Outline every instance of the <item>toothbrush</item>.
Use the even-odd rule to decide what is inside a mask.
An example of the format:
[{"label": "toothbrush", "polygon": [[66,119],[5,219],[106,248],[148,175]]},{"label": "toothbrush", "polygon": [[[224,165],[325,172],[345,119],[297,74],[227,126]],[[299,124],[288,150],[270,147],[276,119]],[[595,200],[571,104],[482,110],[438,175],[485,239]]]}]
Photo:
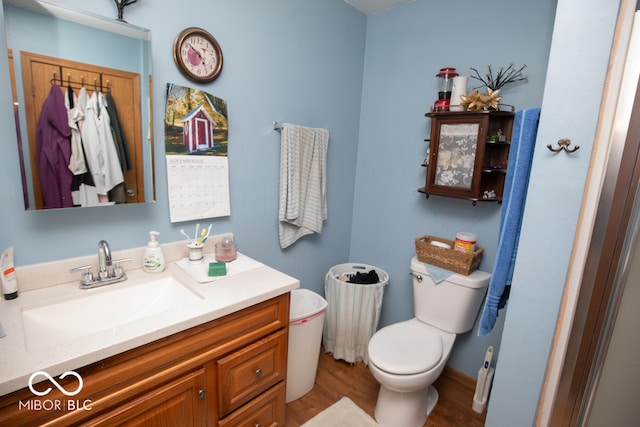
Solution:
[{"label": "toothbrush", "polygon": [[[202,240],[202,244],[204,244],[209,236],[212,227],[212,223],[211,225],[210,223],[207,229],[206,234]],[[204,230],[203,231],[204,233]]]},{"label": "toothbrush", "polygon": [[202,245],[203,244],[206,237],[206,233],[207,233],[206,229],[203,229],[201,232],[201,236],[198,240],[198,244]]},{"label": "toothbrush", "polygon": [[191,240],[189,236],[188,236],[184,230],[185,229],[181,229],[180,232],[187,240]]},{"label": "toothbrush", "polygon": [[196,226],[194,238],[194,244],[198,245],[198,237],[200,225],[201,224],[197,223]]}]

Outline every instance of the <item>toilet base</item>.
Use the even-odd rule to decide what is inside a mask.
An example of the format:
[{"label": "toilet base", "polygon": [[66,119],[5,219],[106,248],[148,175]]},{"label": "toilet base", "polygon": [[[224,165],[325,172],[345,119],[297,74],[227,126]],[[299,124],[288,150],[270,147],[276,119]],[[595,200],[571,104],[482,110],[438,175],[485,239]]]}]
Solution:
[{"label": "toilet base", "polygon": [[439,396],[437,390],[431,385],[425,390],[421,390],[413,392],[397,392],[389,389],[381,385],[380,388],[374,414],[377,423],[382,427],[423,427],[429,415],[435,407]]}]

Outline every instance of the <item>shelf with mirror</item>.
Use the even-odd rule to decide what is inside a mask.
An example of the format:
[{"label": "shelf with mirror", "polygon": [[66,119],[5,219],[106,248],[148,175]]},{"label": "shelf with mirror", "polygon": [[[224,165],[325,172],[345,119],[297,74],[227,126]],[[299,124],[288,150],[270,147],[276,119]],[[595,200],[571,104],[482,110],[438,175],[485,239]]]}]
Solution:
[{"label": "shelf with mirror", "polygon": [[[154,198],[153,153],[153,139],[151,129],[152,60],[150,31],[127,23],[39,0],[4,0],[3,5],[13,97],[26,210],[153,202]],[[115,178],[98,192],[99,182],[94,182],[95,190],[90,189],[80,194],[73,192],[73,203],[56,204],[55,190],[50,189],[52,181],[64,175],[58,186],[67,190],[67,180],[73,179],[73,191],[78,189],[78,169],[73,170],[69,179],[69,171],[57,169],[53,173],[42,165],[43,151],[39,142],[38,127],[45,102],[53,92],[52,88],[59,89],[65,101],[74,103],[73,99],[86,89],[89,102],[96,93],[99,100],[110,100],[119,120],[122,137],[116,148],[119,170]],[[75,151],[85,158],[85,164],[89,170],[97,157],[82,140],[82,148]],[[88,173],[94,177],[103,173],[95,167]]]},{"label": "shelf with mirror", "polygon": [[471,200],[474,205],[480,201],[501,202],[504,188],[514,116],[514,112],[498,111],[468,111],[458,112],[440,111],[425,114],[431,119],[431,132],[428,153],[423,164],[427,169],[425,187],[417,190],[427,196],[434,195],[466,199]]}]

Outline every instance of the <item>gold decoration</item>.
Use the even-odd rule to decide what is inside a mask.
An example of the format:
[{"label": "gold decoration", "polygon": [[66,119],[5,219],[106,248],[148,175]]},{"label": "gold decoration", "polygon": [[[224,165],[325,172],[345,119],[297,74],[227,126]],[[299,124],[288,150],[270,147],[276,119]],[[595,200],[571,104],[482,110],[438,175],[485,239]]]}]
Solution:
[{"label": "gold decoration", "polygon": [[494,90],[487,88],[487,92],[485,100],[488,107],[498,110],[499,108],[499,103],[502,97],[500,95],[499,97],[500,89]]},{"label": "gold decoration", "polygon": [[477,89],[474,89],[471,93],[461,96],[461,100],[460,105],[464,107],[465,109],[470,110],[477,110],[478,103],[479,99],[479,94]]},{"label": "gold decoration", "polygon": [[477,89],[474,89],[471,93],[461,96],[461,101],[460,105],[471,111],[488,110],[490,109],[499,110],[499,104],[502,97],[499,95],[501,90],[494,90],[487,88],[487,93],[479,93]]}]

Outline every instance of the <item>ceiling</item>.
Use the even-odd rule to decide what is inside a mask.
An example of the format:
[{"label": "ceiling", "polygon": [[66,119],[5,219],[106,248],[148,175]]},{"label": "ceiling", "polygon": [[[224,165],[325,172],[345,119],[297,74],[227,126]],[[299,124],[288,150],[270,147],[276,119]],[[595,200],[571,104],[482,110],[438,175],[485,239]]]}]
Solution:
[{"label": "ceiling", "polygon": [[345,2],[367,15],[371,15],[391,8],[414,0],[345,0]]}]

